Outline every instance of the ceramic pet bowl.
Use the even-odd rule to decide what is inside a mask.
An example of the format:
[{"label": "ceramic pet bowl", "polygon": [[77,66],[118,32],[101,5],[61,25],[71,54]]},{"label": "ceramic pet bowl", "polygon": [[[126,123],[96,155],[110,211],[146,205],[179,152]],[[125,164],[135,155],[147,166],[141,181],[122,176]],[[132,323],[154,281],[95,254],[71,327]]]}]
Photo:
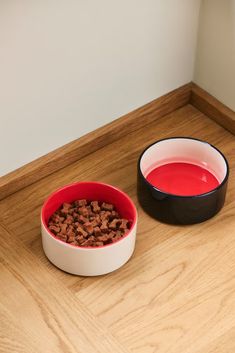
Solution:
[{"label": "ceramic pet bowl", "polygon": [[[132,201],[127,194],[116,188],[110,185],[98,182],[78,182],[63,187],[50,195],[43,205],[41,213],[41,224],[42,242],[44,251],[49,260],[57,267],[67,272],[78,275],[87,276],[94,276],[108,273],[117,269],[127,262],[130,258],[134,250],[135,246],[137,219],[137,211]],[[97,247],[81,247],[69,244],[58,239],[48,228],[48,222],[51,216],[64,202],[69,203],[79,199],[94,200],[113,204],[121,217],[130,221],[131,225],[129,231],[120,239],[113,243]]]},{"label": "ceramic pet bowl", "polygon": [[173,224],[190,224],[202,222],[210,218],[220,211],[224,203],[229,173],[229,168],[227,160],[224,156],[217,148],[206,142],[197,139],[185,137],[175,137],[157,141],[146,148],[141,155],[138,162],[138,182],[137,189],[139,201],[145,211],[151,216],[160,221]]}]

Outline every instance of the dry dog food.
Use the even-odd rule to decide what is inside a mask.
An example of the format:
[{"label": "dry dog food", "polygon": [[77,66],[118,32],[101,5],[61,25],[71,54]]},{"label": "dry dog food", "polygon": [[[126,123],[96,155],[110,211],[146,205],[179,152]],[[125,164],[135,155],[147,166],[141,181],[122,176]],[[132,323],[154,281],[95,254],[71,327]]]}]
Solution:
[{"label": "dry dog food", "polygon": [[95,201],[88,201],[84,199],[82,200],[78,200],[71,203],[65,203],[50,217],[48,226],[50,231],[59,239],[65,242],[75,245],[85,247],[89,246],[94,247],[102,246],[107,244],[114,243],[126,234],[130,228],[130,222],[126,219],[121,218],[113,205],[108,203]]}]

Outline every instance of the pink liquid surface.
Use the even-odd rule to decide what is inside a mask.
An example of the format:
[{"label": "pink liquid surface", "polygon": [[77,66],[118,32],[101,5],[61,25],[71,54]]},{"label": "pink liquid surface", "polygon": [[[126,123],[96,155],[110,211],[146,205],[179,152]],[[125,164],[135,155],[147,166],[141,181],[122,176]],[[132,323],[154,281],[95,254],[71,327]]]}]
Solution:
[{"label": "pink liquid surface", "polygon": [[219,183],[215,176],[207,170],[199,166],[193,164],[177,162],[178,163],[169,163],[158,167],[153,170],[148,174],[146,179],[153,185],[162,191],[172,194],[183,196],[190,196],[202,194],[210,191],[216,188],[219,184]]}]

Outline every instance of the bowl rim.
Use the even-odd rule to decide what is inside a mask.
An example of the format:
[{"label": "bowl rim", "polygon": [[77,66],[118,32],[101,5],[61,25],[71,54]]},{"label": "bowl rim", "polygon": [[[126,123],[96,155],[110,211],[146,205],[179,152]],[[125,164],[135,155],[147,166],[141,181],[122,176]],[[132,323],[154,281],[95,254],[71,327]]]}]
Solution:
[{"label": "bowl rim", "polygon": [[[41,224],[47,232],[53,238],[57,241],[68,247],[77,249],[85,251],[88,250],[97,250],[110,247],[110,246],[114,246],[132,234],[132,232],[135,227],[137,223],[137,210],[134,203],[130,197],[124,192],[120,189],[112,185],[105,183],[97,181],[77,181],[79,182],[75,182],[68,184],[67,184],[57,189],[53,192],[49,194],[49,195],[45,200],[41,208]],[[68,243],[61,240],[56,237],[49,229],[46,223],[44,213],[48,203],[51,199],[53,197],[58,193],[63,190],[71,187],[76,185],[78,184],[95,184],[102,185],[102,186],[110,188],[122,194],[128,201],[133,211],[134,217],[132,224],[129,230],[125,235],[115,242],[101,246],[94,247],[88,246],[84,247]]]},{"label": "bowl rim", "polygon": [[[173,137],[169,137],[158,140],[147,146],[143,151],[140,156],[139,155],[137,166],[138,164],[138,172],[148,186],[161,193],[169,197],[174,198],[178,198],[176,199],[182,198],[186,199],[199,198],[210,195],[211,194],[218,190],[227,182],[229,175],[229,164],[225,156],[218,148],[206,141],[197,138],[182,136],[177,136]],[[178,195],[166,192],[161,190],[149,182],[144,176],[140,167],[141,160],[145,152],[152,146],[160,142],[167,140],[176,140],[179,139],[194,140],[201,143],[206,144],[213,148],[214,149],[221,155],[225,162],[226,166],[226,174],[224,178],[220,184],[215,188],[205,193],[192,195]]]}]

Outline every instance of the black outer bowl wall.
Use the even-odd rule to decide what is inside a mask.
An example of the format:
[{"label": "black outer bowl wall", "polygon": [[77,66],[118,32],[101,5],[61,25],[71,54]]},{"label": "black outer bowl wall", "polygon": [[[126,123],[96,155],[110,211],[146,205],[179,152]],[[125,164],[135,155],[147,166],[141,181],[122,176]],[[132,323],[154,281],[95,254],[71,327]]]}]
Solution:
[{"label": "black outer bowl wall", "polygon": [[154,218],[165,223],[174,224],[193,224],[202,222],[210,218],[220,211],[224,204],[227,186],[227,179],[220,188],[214,190],[209,193],[190,197],[182,197],[166,194],[149,185],[149,184],[138,170],[137,187],[137,195],[140,204],[149,215]]},{"label": "black outer bowl wall", "polygon": [[[147,149],[159,141],[157,141],[146,148],[141,155],[138,161],[137,184],[137,192],[138,200],[143,209],[152,217],[162,222],[170,224],[182,224],[182,225],[199,223],[207,220],[219,212],[224,205],[227,187],[229,172],[229,166],[227,161],[223,154],[215,147],[211,145],[214,148],[223,156],[227,167],[227,173],[223,181],[216,189],[204,194],[192,196],[178,196],[162,192],[149,183],[142,174],[140,167],[141,158]],[[193,139],[202,142],[201,140]],[[177,139],[177,137],[171,139]]]}]

